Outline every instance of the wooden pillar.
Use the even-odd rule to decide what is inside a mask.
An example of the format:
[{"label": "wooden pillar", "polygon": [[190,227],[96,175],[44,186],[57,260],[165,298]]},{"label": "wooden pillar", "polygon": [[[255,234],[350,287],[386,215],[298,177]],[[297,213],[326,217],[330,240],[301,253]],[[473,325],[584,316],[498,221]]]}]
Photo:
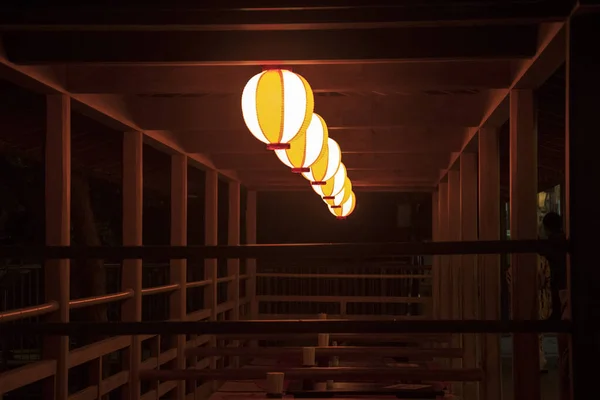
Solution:
[{"label": "wooden pillar", "polygon": [[[432,258],[432,310],[431,319],[440,319],[440,283],[439,256],[435,255]],[[439,241],[439,192],[437,191],[432,193],[432,241]]]},{"label": "wooden pillar", "polygon": [[[452,241],[459,241],[461,236],[460,203],[460,171],[451,169],[448,173],[448,217],[447,240]],[[450,288],[450,319],[462,319],[462,300],[461,259],[461,255],[453,255],[449,257],[449,266],[450,278],[447,283]],[[452,347],[459,348],[462,346],[462,334],[456,334],[452,336]],[[462,395],[462,383],[453,383],[453,392],[457,395]],[[453,368],[462,368],[462,359],[458,358],[452,358],[451,363]]]},{"label": "wooden pillar", "polygon": [[[70,217],[71,207],[71,114],[70,97],[63,95],[48,95],[47,100],[47,125],[45,157],[45,196],[46,246],[69,246],[71,227]],[[53,301],[58,303],[59,307],[57,311],[48,315],[47,322],[69,322],[70,281],[70,259],[61,259],[59,260],[45,260],[44,280],[45,284],[45,302]],[[65,336],[51,336],[44,338],[43,349],[43,358],[56,360],[56,371],[54,379],[50,378],[46,381],[44,398],[62,400],[66,400],[68,396],[68,371],[69,337]]]},{"label": "wooden pillar", "polygon": [[[240,183],[236,181],[229,182],[229,186],[228,239],[228,245],[233,246],[240,246]],[[232,314],[232,320],[239,320],[239,307],[240,303],[239,290],[239,259],[233,259],[229,258],[227,261],[228,271],[228,276],[233,276],[234,280],[230,282],[228,291],[229,299],[235,303]]]},{"label": "wooden pillar", "polygon": [[[228,203],[229,207],[228,216],[228,245],[233,246],[240,246],[240,183],[236,181],[229,182],[229,199]],[[239,320],[240,312],[240,266],[239,259],[228,258],[227,263],[228,276],[233,276],[233,280],[229,284],[228,292],[229,300],[233,302],[233,306],[231,319],[235,321]],[[234,368],[239,367],[239,357],[233,357],[232,361]],[[236,340],[231,344],[236,347],[240,346],[240,341]]]},{"label": "wooden pillar", "polygon": [[[205,245],[209,246],[213,246],[217,245],[218,237],[218,172],[211,170],[206,172],[205,187]],[[204,308],[211,310],[210,321],[216,321],[217,317],[217,277],[218,279],[217,259],[205,259],[204,265],[205,267],[205,280],[211,281],[205,290]],[[211,357],[210,369],[216,369],[216,357]],[[216,347],[217,342],[214,334],[210,340],[211,347]]]},{"label": "wooden pillar", "polygon": [[[439,288],[440,296],[440,318],[446,320],[451,319],[451,283],[450,281],[451,277],[449,265],[449,256],[437,256],[440,274],[440,284]],[[448,241],[448,182],[442,182],[439,184],[438,197],[438,218],[439,222],[438,229],[438,241]]]},{"label": "wooden pillar", "polygon": [[[597,213],[594,202],[598,197],[598,182],[600,182],[600,170],[597,159],[598,148],[595,144],[598,121],[598,98],[600,91],[600,61],[597,54],[597,47],[589,44],[589,39],[600,37],[600,14],[596,13],[576,14],[571,17],[567,26],[567,45],[566,100],[567,114],[566,126],[567,150],[566,215],[565,224],[570,242],[570,267],[567,275],[570,286],[569,306],[566,317],[571,314],[573,325],[571,347],[571,371],[572,399],[584,399],[598,387],[597,370],[592,366],[597,364],[600,359],[600,272],[598,265],[598,245],[600,238]],[[586,0],[579,3],[594,3],[598,7],[598,0]]]},{"label": "wooden pillar", "polygon": [[[246,293],[250,300],[250,319],[258,319],[258,304],[256,295],[257,273],[257,259],[248,259],[246,262],[246,269],[248,276]],[[256,237],[257,217],[256,213],[257,209],[257,191],[247,191],[246,218],[246,240],[247,244],[256,244]]]},{"label": "wooden pillar", "polygon": [[[510,231],[512,240],[536,239],[538,235],[537,210],[537,134],[534,98],[532,90],[512,90],[510,94]],[[540,400],[539,350],[537,334],[513,334],[513,362],[514,400]],[[514,320],[534,320],[538,318],[537,280],[537,254],[512,254],[510,258],[512,273],[512,312]]]},{"label": "wooden pillar", "polygon": [[[461,241],[476,241],[478,236],[477,215],[477,155],[473,153],[463,153],[460,157],[460,203]],[[477,260],[476,255],[462,255],[460,264],[462,295],[462,318],[466,320],[475,320],[479,317],[478,302],[478,283]],[[477,334],[464,334],[463,339],[464,352],[463,363],[463,368],[479,368],[477,354]],[[464,400],[479,399],[479,388],[476,382],[464,383],[463,396]]]},{"label": "wooden pillar", "polygon": [[[479,204],[478,210],[479,216],[479,240],[500,240],[501,219],[500,206],[500,164],[498,131],[494,128],[484,128],[480,130],[478,143],[479,149],[479,172],[478,176]],[[499,320],[501,316],[501,280],[500,255],[478,255],[478,264],[480,280],[480,288],[479,299],[481,311],[481,319],[490,320]],[[482,367],[485,372],[485,377],[481,385],[481,397],[486,400],[500,400],[502,396],[500,334],[483,334],[481,348],[482,354]]]},{"label": "wooden pillar", "polygon": [[[143,132],[124,132],[123,152],[123,246],[142,246],[143,180]],[[137,259],[122,260],[122,290],[133,290],[133,297],[123,302],[121,312],[121,320],[125,322],[140,322],[142,315],[142,259]],[[139,375],[141,360],[141,343],[140,336],[134,334],[131,338],[131,344],[124,357],[124,370],[129,370],[129,380],[123,389],[122,397],[128,399],[139,399],[141,394]]]},{"label": "wooden pillar", "polygon": [[[170,241],[172,246],[187,246],[187,206],[188,184],[187,179],[188,167],[187,156],[180,154],[171,155],[171,236]],[[170,298],[170,320],[185,321],[187,313],[186,305],[187,281],[187,259],[175,259],[170,261],[170,283],[179,285],[178,289],[173,292]],[[177,355],[174,364],[174,369],[186,369],[185,349],[186,343],[186,334],[175,336],[173,345],[177,348]],[[174,397],[179,400],[184,400],[186,393],[184,380],[178,381],[174,393]]]}]

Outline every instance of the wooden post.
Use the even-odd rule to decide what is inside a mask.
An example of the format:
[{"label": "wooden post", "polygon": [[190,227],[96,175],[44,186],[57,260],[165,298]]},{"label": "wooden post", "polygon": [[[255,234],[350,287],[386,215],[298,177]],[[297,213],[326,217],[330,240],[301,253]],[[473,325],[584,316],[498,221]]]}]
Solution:
[{"label": "wooden post", "polygon": [[[47,100],[47,123],[45,165],[45,192],[46,246],[69,246],[71,227],[70,217],[71,207],[71,111],[70,98],[65,95],[48,95]],[[47,322],[69,322],[70,278],[70,259],[60,259],[58,260],[45,260],[45,302],[56,301],[60,307],[57,311],[48,315]],[[47,380],[44,386],[44,398],[61,400],[65,400],[69,397],[68,388],[68,371],[69,337],[65,336],[45,336],[43,346],[43,358],[56,360],[56,372],[54,377]]]},{"label": "wooden post", "polygon": [[[437,256],[440,274],[440,313],[439,317],[446,320],[451,318],[451,289],[449,261],[449,256]],[[439,184],[438,197],[438,211],[438,241],[448,241],[448,182],[442,182]]]},{"label": "wooden post", "polygon": [[[536,239],[538,235],[537,208],[537,134],[533,93],[531,90],[512,90],[510,94],[510,224],[511,240]],[[540,400],[539,350],[537,334],[513,334],[513,362],[514,400]],[[512,311],[514,320],[534,320],[538,318],[537,280],[537,254],[512,254],[510,258],[512,273]]]},{"label": "wooden post", "polygon": [[[187,156],[181,154],[171,155],[171,245],[176,246],[187,246],[187,204],[188,186],[187,177],[188,167]],[[179,285],[179,288],[172,293],[170,300],[170,319],[173,320],[185,321],[187,313],[186,307],[187,279],[187,260],[183,259],[170,260],[170,283]],[[175,335],[174,345],[177,350],[177,356],[174,363],[176,369],[186,369],[186,363],[185,351],[186,341],[186,335]],[[186,394],[185,385],[185,381],[178,381],[175,389],[174,396],[177,400],[183,400]]]},{"label": "wooden post", "polygon": [[[205,187],[205,245],[217,245],[218,235],[218,173],[213,170],[206,172]],[[216,259],[205,259],[205,279],[212,282],[205,288],[205,294],[204,307],[211,310],[210,321],[217,321],[217,276],[218,272]],[[213,334],[210,339],[210,347],[217,347],[216,337]],[[210,369],[216,369],[216,357],[212,357],[210,363]]]},{"label": "wooden post", "polygon": [[[598,73],[600,66],[596,46],[590,45],[586,38],[597,37],[600,33],[600,22],[599,13],[586,13],[572,15],[567,25],[567,40],[566,105],[567,109],[566,132],[567,148],[566,213],[565,224],[570,242],[570,267],[567,275],[568,281],[567,311],[565,317],[571,317],[573,325],[571,345],[571,371],[567,364],[563,367],[570,376],[561,376],[568,382],[561,389],[561,400],[569,396],[572,389],[572,399],[584,399],[597,388],[597,370],[590,366],[597,364],[600,359],[600,344],[598,340],[600,336],[600,270],[597,263],[600,234],[597,227],[598,221],[594,203],[599,194],[597,184],[600,180],[600,170],[597,164],[597,145],[595,145],[594,128],[598,123],[598,95],[600,91],[600,77]],[[582,5],[595,3],[598,8],[598,0],[580,1]],[[572,388],[568,387],[570,377]]]},{"label": "wooden post", "polygon": [[[246,244],[256,244],[257,226],[257,191],[248,191],[246,201]],[[257,259],[246,259],[246,272],[248,276],[246,295],[250,297],[250,319],[258,319],[258,306],[256,289],[257,281]]]},{"label": "wooden post", "polygon": [[[479,172],[478,176],[479,202],[479,240],[500,240],[500,172],[499,141],[497,128],[482,128],[479,133],[478,143],[479,149]],[[487,320],[499,320],[501,316],[500,300],[501,296],[500,255],[478,255],[478,263],[481,287],[479,297],[481,312],[481,318]],[[483,334],[482,339],[482,367],[485,372],[485,378],[481,384],[481,397],[486,400],[500,400],[502,396],[500,334]]]},{"label": "wooden post", "polygon": [[[236,181],[229,182],[229,194],[228,231],[228,245],[233,246],[240,246],[240,183]],[[240,298],[240,266],[239,259],[228,259],[227,264],[228,276],[232,276],[235,278],[229,284],[228,292],[229,300],[234,302],[232,313],[232,320],[236,321],[239,320]],[[239,367],[239,357],[232,357],[234,368]],[[238,347],[240,343],[239,339],[232,342],[234,346]]]},{"label": "wooden post", "polygon": [[[448,240],[452,241],[456,241],[460,240],[461,234],[460,204],[460,172],[457,170],[449,170],[448,176]],[[450,287],[450,300],[451,306],[450,319],[462,319],[462,286],[461,255],[453,255],[448,258],[450,258],[450,278],[447,283]],[[458,348],[462,346],[462,335],[456,334],[452,336],[452,347]],[[453,393],[460,396],[462,395],[462,382],[453,383]],[[451,363],[453,368],[462,368],[462,359],[458,358],[452,358]]]},{"label": "wooden post", "polygon": [[[439,256],[435,255],[432,258],[432,302],[433,304],[430,318],[435,319],[440,319],[440,309],[441,305],[440,296],[440,289],[441,281],[440,283]],[[437,191],[432,194],[432,241],[439,241],[439,192]]]},{"label": "wooden post", "polygon": [[[476,241],[478,236],[477,215],[477,157],[475,153],[463,153],[460,157],[460,204],[461,236],[460,241]],[[461,255],[461,278],[463,313],[462,317],[466,320],[474,320],[479,317],[478,302],[478,284],[477,261],[476,255]],[[463,339],[464,352],[463,363],[463,368],[477,368],[477,334],[464,334]],[[479,388],[477,382],[468,382],[463,385],[463,396],[465,400],[479,399]]]},{"label": "wooden post", "polygon": [[[143,178],[143,134],[139,132],[124,132],[123,152],[123,246],[142,246]],[[121,319],[125,322],[140,322],[142,315],[142,259],[122,260],[122,290],[133,290],[133,297],[123,302],[121,312]],[[134,334],[131,338],[131,344],[128,351],[124,356],[124,370],[129,370],[129,382],[125,386],[122,394],[123,398],[134,400],[139,399],[141,394],[139,375],[141,360],[141,343],[140,336]]]}]

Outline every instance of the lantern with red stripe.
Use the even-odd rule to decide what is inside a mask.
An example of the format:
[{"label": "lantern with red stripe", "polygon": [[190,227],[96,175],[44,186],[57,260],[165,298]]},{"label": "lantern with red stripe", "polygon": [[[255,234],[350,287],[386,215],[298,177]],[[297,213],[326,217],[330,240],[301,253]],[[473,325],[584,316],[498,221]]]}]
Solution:
[{"label": "lantern with red stripe", "polygon": [[341,208],[341,205],[347,201],[350,196],[352,192],[352,184],[350,179],[347,176],[342,189],[339,193],[332,198],[323,199],[331,208]]},{"label": "lantern with red stripe", "polygon": [[356,198],[354,192],[351,192],[349,198],[338,208],[333,208],[329,207],[330,212],[339,219],[344,219],[348,216],[354,211],[356,204]]},{"label": "lantern with red stripe", "polygon": [[311,122],[306,130],[300,133],[293,139],[289,142],[290,148],[286,150],[275,150],[277,157],[295,173],[305,173],[310,172],[310,168],[318,159],[327,143],[328,135],[327,127],[322,117],[313,112]]},{"label": "lantern with red stripe", "polygon": [[309,172],[303,173],[303,176],[310,181],[313,186],[320,186],[325,185],[327,181],[333,177],[339,168],[341,161],[341,150],[336,141],[328,137],[326,146],[324,146],[321,153],[316,161],[310,168]]},{"label": "lantern with red stripe", "polygon": [[273,150],[290,148],[290,143],[299,133],[303,132],[308,128],[313,114],[314,104],[313,92],[308,83],[303,77],[288,70],[282,69],[272,69],[263,71],[250,79],[244,88],[241,100],[242,111],[244,120],[251,133],[259,140],[267,144],[268,149]]},{"label": "lantern with red stripe", "polygon": [[342,190],[346,181],[347,175],[346,168],[342,162],[334,176],[330,179],[326,181],[324,185],[313,185],[312,187],[314,191],[318,194],[325,200],[334,200],[336,195],[340,193]]}]

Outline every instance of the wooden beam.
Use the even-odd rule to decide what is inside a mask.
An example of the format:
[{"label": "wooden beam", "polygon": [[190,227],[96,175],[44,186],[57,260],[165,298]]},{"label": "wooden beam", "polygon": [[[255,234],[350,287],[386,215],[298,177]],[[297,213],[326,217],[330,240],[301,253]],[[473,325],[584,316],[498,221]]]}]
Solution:
[{"label": "wooden beam", "polygon": [[[379,174],[389,169],[391,176],[408,177],[420,174],[428,175],[436,172],[446,164],[451,154],[406,154],[384,153],[342,153],[342,161],[349,171],[359,170],[368,171],[379,170]],[[234,169],[249,172],[255,171],[264,172],[268,175],[273,174],[280,176],[285,173],[291,172],[273,153],[266,150],[262,153],[246,154],[219,154],[213,156],[213,161],[218,169],[223,170]],[[244,177],[242,171],[240,171],[240,177]]]},{"label": "wooden beam", "polygon": [[[344,92],[419,93],[423,91],[438,91],[482,90],[508,87],[512,81],[510,60],[480,61],[468,61],[360,64],[298,65],[292,66],[292,70],[306,79],[315,93],[328,92]],[[121,65],[98,66],[94,65],[66,65],[66,88],[73,93],[158,94],[219,93],[238,94],[250,78],[261,71],[260,66],[161,66],[149,65],[143,66]]]},{"label": "wooden beam", "polygon": [[330,30],[210,31],[161,31],[157,32],[121,31],[49,31],[45,32],[25,31],[9,31],[4,34],[5,49],[10,60],[20,64],[33,64],[111,62],[183,62],[229,64],[263,63],[283,60],[323,62],[331,61],[398,60],[460,60],[489,58],[500,59],[526,58],[534,55],[537,32],[535,24],[514,24],[497,26],[417,27]]},{"label": "wooden beam", "polygon": [[[406,126],[390,128],[366,129],[337,129],[329,125],[329,135],[337,141],[344,153],[365,153],[374,152],[404,154],[409,153],[447,153],[460,150],[468,128]],[[246,129],[233,131],[217,130],[205,130],[176,132],[178,138],[178,142],[187,153],[209,153],[212,157],[217,153],[256,153],[265,154],[265,145],[253,137]],[[148,136],[153,133],[147,132]]]},{"label": "wooden beam", "polygon": [[[252,190],[248,190],[246,198],[246,244],[256,244],[257,240],[257,191]],[[258,303],[256,298],[257,270],[257,259],[246,259],[246,272],[249,276],[249,278],[246,282],[246,292],[250,299],[250,319],[258,319]]]},{"label": "wooden beam", "polygon": [[[205,181],[205,208],[204,212],[205,240],[206,245],[218,245],[218,175],[216,171],[207,171]],[[218,276],[217,259],[204,259],[204,279],[211,282],[204,290],[204,308],[210,310],[210,321],[217,321],[217,282]],[[216,358],[212,358],[210,362],[210,369],[216,369]],[[216,348],[217,342],[213,335],[210,340],[210,345]]]},{"label": "wooden beam", "polygon": [[[554,53],[561,47],[555,44],[565,40],[560,36],[564,34],[565,22],[556,22],[540,25],[539,30],[537,49],[534,56],[529,59],[519,62],[516,66],[513,81],[508,89],[495,91],[494,96],[489,99],[484,115],[477,128],[471,128],[463,143],[462,150],[452,158],[447,168],[440,173],[440,180],[444,178],[448,170],[450,170],[458,159],[459,154],[468,147],[480,128],[485,127],[499,127],[509,119],[509,106],[508,98],[511,90],[517,88],[524,82],[528,82],[528,85],[538,84],[540,85],[545,81],[540,79],[551,75],[561,64],[554,55],[550,56],[546,55],[546,51]],[[539,71],[540,76],[534,76],[533,71]]]},{"label": "wooden beam", "polygon": [[[479,240],[500,240],[500,221],[501,217],[500,208],[500,157],[498,128],[482,128],[479,133],[478,143],[479,149],[478,193],[479,197],[478,215],[479,229]],[[500,310],[501,290],[500,255],[478,255],[478,261],[481,289],[480,287],[481,319],[488,320],[499,320],[501,316]],[[482,366],[487,377],[481,382],[481,398],[488,400],[501,400],[502,396],[500,337],[498,334],[484,334],[481,347],[482,353]]]},{"label": "wooden beam", "polygon": [[[467,241],[476,241],[478,236],[477,211],[477,153],[463,153],[460,158],[460,240]],[[462,319],[469,320],[479,319],[478,302],[478,282],[477,255],[462,255],[460,259],[460,276],[459,285],[462,289]],[[462,346],[464,350],[463,363],[464,368],[478,368],[477,350],[478,346],[477,339],[478,335],[472,334],[464,334]],[[477,383],[466,383],[463,388],[463,396],[465,400],[474,400],[479,399],[479,388]]]},{"label": "wooden beam", "polygon": [[[440,294],[440,289],[441,283],[439,256],[435,255],[432,258],[432,306],[433,310],[432,315],[432,319],[441,319],[440,312],[441,303]],[[432,241],[439,241],[439,229],[440,225],[439,216],[439,191],[435,190],[432,194]]]},{"label": "wooden beam", "polygon": [[[143,134],[139,132],[125,132],[123,142],[123,245],[142,246],[143,198]],[[122,260],[122,278],[121,282],[122,290],[133,290],[133,297],[123,302],[121,312],[121,321],[138,322],[142,320],[142,259]],[[122,397],[136,400],[140,398],[141,390],[139,375],[141,360],[141,337],[135,334],[131,339],[131,343],[123,358],[124,370],[129,371],[129,380],[123,389]]]},{"label": "wooden beam", "polygon": [[[376,95],[364,96],[357,95],[339,96],[317,96],[315,100],[315,108],[330,128],[375,128],[419,125],[431,127],[447,126],[452,127],[467,127],[478,126],[485,112],[484,107],[493,91],[474,94],[439,95],[429,95],[425,94],[412,96],[393,95],[387,96]],[[146,130],[164,130],[179,131],[202,130],[220,130],[247,131],[240,108],[240,94],[234,95],[191,97],[156,97],[126,96],[123,100],[134,121]],[[102,98],[108,95],[85,95]]]},{"label": "wooden beam", "polygon": [[[567,113],[566,118],[566,207],[565,224],[568,236],[572,244],[569,258],[567,312],[564,318],[572,319],[574,325],[570,342],[571,350],[571,365],[565,362],[566,374],[560,371],[561,387],[561,400],[568,398],[578,399],[583,397],[597,386],[597,381],[589,367],[589,363],[598,359],[600,352],[598,344],[599,328],[597,321],[600,317],[600,283],[599,270],[593,267],[597,252],[599,235],[596,229],[588,229],[591,223],[587,208],[592,196],[596,196],[599,188],[589,182],[598,182],[597,152],[589,133],[589,125],[598,121],[597,100],[600,91],[599,60],[594,49],[584,42],[585,38],[598,36],[599,30],[599,13],[582,13],[571,16],[568,24],[567,45],[566,100]],[[598,11],[600,5],[597,0],[590,0],[583,2],[588,7],[594,7]]]},{"label": "wooden beam", "polygon": [[[452,301],[450,288],[451,276],[449,269],[450,265],[449,260],[449,256],[438,256],[439,262],[441,284],[440,285],[440,319],[446,320],[451,319],[451,307]],[[448,230],[449,216],[448,211],[449,191],[447,182],[443,182],[438,185],[438,216],[439,220],[438,237],[437,241],[449,241]]]},{"label": "wooden beam", "polygon": [[[537,206],[537,134],[535,114],[534,96],[532,90],[513,90],[510,94],[510,230],[511,240],[537,239],[538,235]],[[519,400],[540,400],[540,366],[538,340],[538,334],[513,334],[513,365],[514,399]],[[538,275],[537,254],[511,254],[510,259],[512,274],[512,318],[519,320],[538,320],[538,301],[537,297]]]},{"label": "wooden beam", "polygon": [[[46,236],[45,241],[47,246],[70,246],[71,233],[71,100],[65,95],[47,95],[47,118],[45,170],[45,200]],[[48,322],[69,322],[70,278],[70,259],[60,259],[58,260],[47,260],[45,264],[45,301],[58,303],[58,310],[48,315]],[[44,387],[45,397],[61,400],[66,400],[69,394],[68,375],[69,336],[64,336],[44,337],[42,353],[43,359],[51,359],[56,361],[56,370],[53,378],[46,380]]]},{"label": "wooden beam", "polygon": [[301,7],[294,1],[270,2],[250,6],[237,2],[207,4],[200,8],[192,3],[173,9],[148,4],[143,7],[117,4],[102,8],[86,5],[75,9],[58,5],[54,8],[41,10],[22,3],[1,11],[0,24],[3,29],[84,30],[142,30],[151,31],[159,29],[188,30],[258,30],[291,28],[296,29],[334,29],[339,25],[351,22],[363,24],[410,26],[471,25],[484,22],[495,23],[506,21],[527,21],[534,22],[562,19],[570,12],[570,4],[560,0],[548,0],[507,4],[503,2],[489,2],[462,7],[444,2],[435,3],[435,6],[425,7],[417,3],[408,3],[400,5],[392,0],[380,1],[376,4],[363,0],[346,2],[341,7],[339,2],[329,0],[309,7]]},{"label": "wooden beam", "polygon": [[[431,193],[434,189],[433,185],[413,186],[398,184],[378,184],[367,185],[358,183],[359,185],[353,185],[353,191],[358,193],[361,192],[368,192],[370,193],[375,192],[398,193]],[[261,192],[268,192],[311,191],[313,190],[305,185],[298,185],[294,186],[274,184],[267,185],[263,184],[251,184],[248,188]]]},{"label": "wooden beam", "polygon": [[[179,154],[171,156],[171,236],[170,241],[172,246],[187,246],[187,234],[188,164],[187,156]],[[170,284],[175,284],[179,287],[171,294],[169,304],[170,309],[169,316],[170,320],[178,320],[182,321],[186,319],[187,311],[187,260],[183,259],[170,260]],[[185,349],[186,345],[186,335],[176,335],[173,344],[178,352],[172,367],[179,369],[186,369]],[[186,391],[185,382],[178,381],[173,395],[176,399],[181,400],[185,398]]]}]

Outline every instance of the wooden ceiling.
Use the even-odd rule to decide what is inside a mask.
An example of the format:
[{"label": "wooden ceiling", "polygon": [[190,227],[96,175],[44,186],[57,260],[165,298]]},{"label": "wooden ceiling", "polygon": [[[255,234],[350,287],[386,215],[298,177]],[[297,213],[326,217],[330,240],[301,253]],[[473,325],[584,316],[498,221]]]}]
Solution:
[{"label": "wooden ceiling", "polygon": [[240,94],[247,80],[267,65],[285,66],[307,78],[315,93],[315,111],[324,117],[332,137],[341,144],[344,162],[355,187],[371,191],[430,191],[463,148],[497,101],[513,83],[521,65],[535,57],[548,24],[565,19],[573,5],[564,0],[516,1],[389,0],[377,2],[378,7],[366,1],[326,2],[317,7],[287,7],[281,0],[275,7],[262,0],[249,9],[228,0],[218,6],[166,8],[145,7],[97,8],[85,6],[69,9],[28,10],[14,7],[0,12],[0,25],[6,64],[72,96],[78,106],[119,129],[141,129],[155,142],[168,139],[169,148],[191,154],[200,164],[218,169],[225,175],[257,190],[295,190],[308,188],[306,181],[290,171],[246,130],[240,111]]}]

